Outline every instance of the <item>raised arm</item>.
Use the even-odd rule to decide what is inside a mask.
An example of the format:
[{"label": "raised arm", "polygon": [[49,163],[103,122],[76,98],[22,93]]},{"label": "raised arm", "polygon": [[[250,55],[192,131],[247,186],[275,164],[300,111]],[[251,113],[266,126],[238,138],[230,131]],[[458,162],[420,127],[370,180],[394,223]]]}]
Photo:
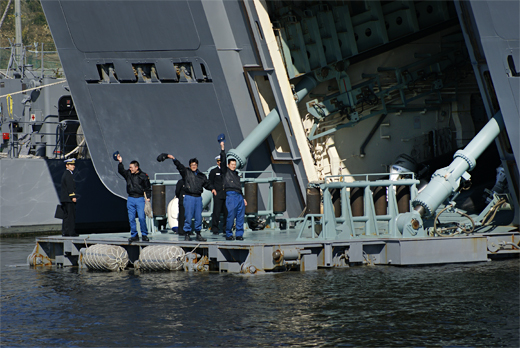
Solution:
[{"label": "raised arm", "polygon": [[228,169],[227,166],[227,161],[225,151],[224,141],[223,141],[221,142],[220,143],[221,151],[220,155],[221,163],[221,172],[224,176]]},{"label": "raised arm", "polygon": [[186,170],[185,166],[172,155],[170,154],[168,154],[168,158],[172,159],[173,161],[173,162],[177,168],[177,169],[181,175],[181,176],[184,180],[186,174]]},{"label": "raised arm", "polygon": [[203,185],[204,188],[208,190],[213,192],[214,195],[216,195],[216,192],[213,185],[210,182],[205,176],[204,174],[205,179]]},{"label": "raised arm", "polygon": [[119,162],[118,166],[118,170],[119,174],[121,174],[126,180],[128,176],[128,172],[125,169],[122,163],[122,158],[120,154],[119,155],[118,153],[117,158]]}]

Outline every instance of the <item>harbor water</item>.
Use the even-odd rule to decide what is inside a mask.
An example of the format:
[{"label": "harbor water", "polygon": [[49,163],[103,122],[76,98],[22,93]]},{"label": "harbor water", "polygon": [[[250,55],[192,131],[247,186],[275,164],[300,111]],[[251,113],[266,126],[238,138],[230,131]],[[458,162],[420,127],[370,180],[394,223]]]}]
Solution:
[{"label": "harbor water", "polygon": [[513,259],[480,263],[417,267],[356,267],[341,269],[322,269],[307,273],[287,272],[248,276],[233,274],[172,272],[95,272],[73,268],[32,268],[23,265],[35,245],[34,238],[11,239],[1,239],[1,345],[27,347],[156,347],[160,346],[183,347],[250,347],[259,346],[304,347],[361,346],[365,347],[418,346],[469,347],[473,346],[500,347],[519,347],[520,273],[520,259]]}]

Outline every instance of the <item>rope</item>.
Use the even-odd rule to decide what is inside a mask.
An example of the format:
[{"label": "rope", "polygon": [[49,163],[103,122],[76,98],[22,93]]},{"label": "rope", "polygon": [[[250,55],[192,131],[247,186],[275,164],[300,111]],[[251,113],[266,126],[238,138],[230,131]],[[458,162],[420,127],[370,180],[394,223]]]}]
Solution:
[{"label": "rope", "polygon": [[[442,213],[448,209],[453,207],[453,205],[448,205],[439,212],[436,216],[434,220],[434,227],[433,232],[437,234],[438,236],[443,237],[451,237],[456,235],[462,233],[470,234],[474,232],[475,228],[475,223],[473,219],[468,215],[457,210],[454,212],[469,219],[472,225],[471,229],[468,231],[465,226],[461,228],[459,225],[451,227],[447,227],[437,230],[437,222],[439,217]],[[454,230],[459,230],[457,229],[462,229],[462,231],[456,231],[455,233],[451,234],[441,234],[445,231]]]},{"label": "rope", "polygon": [[9,79],[13,79],[13,77],[11,77],[5,73],[1,71],[0,70],[0,74],[2,74],[5,78]]},{"label": "rope", "polygon": [[85,142],[85,138],[83,138],[83,139],[77,147],[67,154],[66,153],[65,158],[69,157],[72,154],[76,152],[82,147]]},{"label": "rope", "polygon": [[[37,251],[38,245],[36,245],[33,250],[31,254],[27,256],[27,264],[32,266],[36,266],[37,264],[36,259],[37,255]],[[39,262],[38,264],[40,264]]]},{"label": "rope", "polygon": [[[506,203],[506,199],[502,198],[501,199],[497,201],[484,217],[481,222],[482,226],[486,226],[490,224],[494,219],[499,209],[500,208]],[[486,218],[490,217],[489,218],[489,219]]]},{"label": "rope", "polygon": [[193,253],[201,244],[202,243],[198,243],[195,247],[196,248],[192,249],[193,250],[185,254],[187,255]]},{"label": "rope", "polygon": [[28,89],[22,91],[14,92],[16,93],[7,94],[0,96],[0,98],[1,98],[18,94],[25,93],[29,91],[40,89],[63,83],[64,83],[67,81],[65,80],[62,81],[61,81],[53,83],[46,85],[36,87]]}]

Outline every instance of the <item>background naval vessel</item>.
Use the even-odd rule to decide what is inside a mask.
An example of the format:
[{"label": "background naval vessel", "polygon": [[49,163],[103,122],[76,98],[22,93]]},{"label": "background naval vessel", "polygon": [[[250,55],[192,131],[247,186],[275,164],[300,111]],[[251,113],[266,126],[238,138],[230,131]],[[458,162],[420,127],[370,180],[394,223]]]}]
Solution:
[{"label": "background naval vessel", "polygon": [[1,236],[31,233],[60,233],[62,221],[54,218],[54,212],[59,200],[60,183],[64,168],[63,159],[73,157],[78,159],[77,179],[82,198],[78,205],[77,227],[80,232],[95,230],[99,231],[124,230],[128,228],[124,200],[110,193],[101,183],[92,164],[67,82],[51,37],[45,31],[45,18],[39,2],[14,0],[0,3],[3,15],[0,20],[0,126],[2,137],[0,148],[0,232]]},{"label": "background naval vessel", "polygon": [[[115,197],[125,197],[125,185],[116,172],[111,153],[119,149],[126,163],[135,158],[149,175],[175,171],[172,163],[158,163],[155,159],[160,152],[169,152],[184,162],[196,155],[203,169],[212,166],[218,150],[216,135],[225,132],[230,156],[236,158],[240,167],[254,177],[267,178],[272,171],[286,183],[287,216],[301,216],[307,205],[307,189],[331,176],[339,176],[346,181],[355,181],[357,174],[408,171],[426,182],[435,170],[449,164],[458,149],[464,148],[494,115],[500,113],[505,122],[496,141],[482,154],[472,174],[473,185],[459,197],[459,207],[478,215],[494,196],[484,190],[494,188],[496,193],[507,192],[512,214],[506,224],[518,225],[518,122],[519,68],[518,22],[519,5],[517,1],[358,1],[99,1],[41,0],[66,77],[95,171],[101,182]],[[258,210],[269,209],[269,185],[259,186]],[[173,198],[173,190],[167,187],[166,200]],[[124,200],[113,207],[124,207]]]}]

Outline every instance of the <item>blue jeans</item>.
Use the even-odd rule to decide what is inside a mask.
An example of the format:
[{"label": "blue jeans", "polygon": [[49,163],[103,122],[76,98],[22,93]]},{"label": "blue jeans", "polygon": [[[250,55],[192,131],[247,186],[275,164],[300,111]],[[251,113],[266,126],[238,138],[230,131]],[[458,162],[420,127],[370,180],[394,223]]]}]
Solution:
[{"label": "blue jeans", "polygon": [[244,219],[245,207],[243,195],[239,193],[234,191],[227,191],[226,194],[226,207],[228,212],[226,224],[226,237],[230,237],[233,236],[231,229],[232,229],[234,221],[236,217],[236,237],[241,237],[244,233]]},{"label": "blue jeans", "polygon": [[147,228],[145,214],[144,210],[145,202],[144,197],[135,198],[133,197],[128,197],[127,202],[128,217],[131,229],[131,237],[136,237],[138,236],[135,218],[136,211],[138,215],[141,233],[143,236],[147,236],[148,233]]},{"label": "blue jeans", "polygon": [[191,232],[192,228],[191,224],[193,218],[195,219],[194,228],[197,233],[201,231],[202,225],[202,197],[197,197],[186,195],[185,194],[183,203],[185,211],[184,232]]}]

